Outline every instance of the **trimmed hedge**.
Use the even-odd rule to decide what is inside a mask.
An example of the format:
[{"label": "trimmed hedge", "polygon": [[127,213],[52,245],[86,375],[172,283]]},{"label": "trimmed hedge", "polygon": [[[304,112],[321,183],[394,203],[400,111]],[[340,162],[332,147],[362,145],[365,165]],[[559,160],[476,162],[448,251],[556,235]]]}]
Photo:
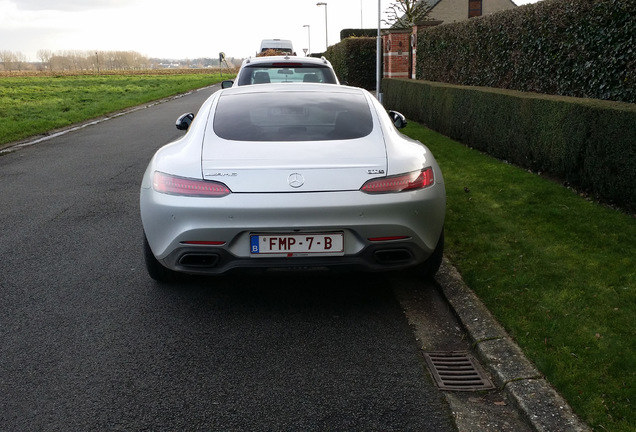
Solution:
[{"label": "trimmed hedge", "polygon": [[408,117],[466,145],[525,168],[556,177],[579,190],[588,192],[600,200],[614,204],[632,212],[636,211],[636,104],[544,95],[491,88],[461,86],[434,82],[397,79],[383,79],[382,86],[385,107],[400,111]]},{"label": "trimmed hedge", "polygon": [[376,85],[376,52],[377,38],[367,37],[350,37],[334,45],[330,46],[324,55],[331,62],[340,81],[349,85],[369,89],[374,89]]},{"label": "trimmed hedge", "polygon": [[512,89],[522,91],[636,103],[636,0],[545,0],[540,2],[466,21],[427,28],[418,33],[416,77],[419,79],[457,84]]},{"label": "trimmed hedge", "polygon": [[378,31],[376,27],[376,29],[345,29],[341,30],[340,35],[340,41],[350,37],[377,37],[377,33]]}]

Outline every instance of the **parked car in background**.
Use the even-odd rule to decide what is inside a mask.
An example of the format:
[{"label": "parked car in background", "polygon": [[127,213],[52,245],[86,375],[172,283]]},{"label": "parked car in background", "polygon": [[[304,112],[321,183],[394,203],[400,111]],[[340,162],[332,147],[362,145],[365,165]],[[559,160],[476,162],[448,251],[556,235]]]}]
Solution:
[{"label": "parked car in background", "polygon": [[220,274],[241,269],[276,269],[381,271],[411,269],[423,275],[433,275],[440,266],[444,246],[445,188],[441,170],[427,146],[401,134],[397,128],[406,125],[405,117],[395,112],[388,113],[375,97],[361,88],[300,83],[234,87],[216,92],[203,104],[196,116],[189,112],[178,119],[177,128],[189,130],[182,138],[159,149],[150,162],[144,175],[140,192],[140,210],[144,233],[144,253],[148,275],[159,281],[173,281],[183,274]]},{"label": "parked car in background", "polygon": [[291,40],[279,39],[265,39],[261,41],[259,52],[257,56],[267,52],[271,50],[276,53],[282,55],[296,55],[293,49],[293,46]]},{"label": "parked car in background", "polygon": [[256,84],[275,83],[291,83],[304,82],[330,84],[340,84],[331,63],[325,58],[282,56],[270,56],[268,57],[262,57],[252,58],[244,60],[238,72],[235,80],[227,80],[222,82],[222,88],[232,87]]}]

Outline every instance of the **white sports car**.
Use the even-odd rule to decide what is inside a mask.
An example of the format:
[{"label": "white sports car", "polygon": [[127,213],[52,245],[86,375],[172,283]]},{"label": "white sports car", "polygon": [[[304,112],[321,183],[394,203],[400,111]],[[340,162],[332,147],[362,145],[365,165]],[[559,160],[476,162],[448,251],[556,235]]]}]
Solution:
[{"label": "white sports car", "polygon": [[174,281],[182,274],[220,274],[239,269],[336,269],[378,271],[412,268],[425,275],[433,275],[441,264],[444,243],[445,189],[441,171],[429,149],[419,142],[406,137],[396,129],[407,124],[402,114],[387,111],[369,92],[359,88],[300,83],[233,87],[216,92],[203,104],[195,117],[191,112],[178,118],[176,127],[189,130],[182,138],[159,149],[149,163],[141,184],[140,207],[145,238],[144,250],[148,274],[157,281]]}]

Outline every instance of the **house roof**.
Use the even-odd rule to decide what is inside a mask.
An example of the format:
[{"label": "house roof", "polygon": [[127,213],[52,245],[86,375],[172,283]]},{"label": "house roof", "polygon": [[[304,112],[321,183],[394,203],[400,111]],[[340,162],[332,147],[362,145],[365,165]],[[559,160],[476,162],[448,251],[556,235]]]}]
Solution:
[{"label": "house roof", "polygon": [[[420,0],[415,3],[416,7],[424,7],[428,11],[432,10],[435,6],[443,0]],[[392,29],[404,27],[404,25],[402,22],[403,17],[404,19],[404,15],[402,15],[391,27]]]},{"label": "house roof", "polygon": [[[418,21],[416,24],[423,25],[431,25],[432,22],[436,22],[438,24],[444,22],[444,18],[440,20],[440,18],[434,15],[437,13],[433,10],[441,3],[446,0],[419,0],[414,4],[418,7],[422,7],[426,8],[427,13],[424,19]],[[402,15],[391,27],[391,29],[398,29],[402,28],[409,27],[403,20],[406,15]],[[508,0],[508,1],[512,7],[518,7],[516,3],[512,0]],[[504,10],[509,8],[504,7],[500,7],[496,9]],[[462,19],[468,19],[468,16],[467,16]],[[494,12],[491,9],[490,13]],[[500,6],[504,6],[501,3]]]},{"label": "house roof", "polygon": [[432,8],[440,2],[442,0],[419,0],[418,3],[419,4],[425,3],[424,4],[430,9]]}]

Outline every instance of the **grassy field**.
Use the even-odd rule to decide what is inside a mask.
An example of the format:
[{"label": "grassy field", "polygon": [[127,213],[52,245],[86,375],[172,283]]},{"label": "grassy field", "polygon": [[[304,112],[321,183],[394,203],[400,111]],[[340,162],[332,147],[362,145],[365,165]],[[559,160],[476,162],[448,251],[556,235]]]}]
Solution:
[{"label": "grassy field", "polygon": [[636,335],[636,217],[591,202],[557,183],[494,159],[411,122],[405,130],[407,134],[427,144],[435,155],[443,170],[447,189],[446,255],[457,268],[466,282],[477,294],[547,378],[568,401],[580,417],[597,431],[632,431],[636,430]]},{"label": "grassy field", "polygon": [[220,73],[163,73],[153,74],[122,74],[84,75],[0,76],[0,147],[6,144],[121,110],[130,107],[138,105],[216,83],[228,78],[226,73],[222,78]]}]

